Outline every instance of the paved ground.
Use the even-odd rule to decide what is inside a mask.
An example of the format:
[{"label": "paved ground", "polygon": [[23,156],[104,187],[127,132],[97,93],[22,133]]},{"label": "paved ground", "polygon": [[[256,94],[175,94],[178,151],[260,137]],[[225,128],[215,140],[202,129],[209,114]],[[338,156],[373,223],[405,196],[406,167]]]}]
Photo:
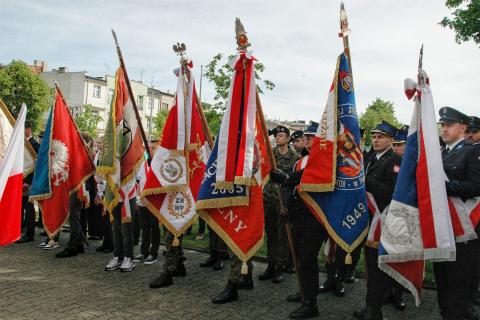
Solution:
[{"label": "paved ground", "polygon": [[[276,285],[270,282],[255,281],[255,290],[241,291],[239,301],[224,305],[214,305],[209,300],[223,289],[226,283],[227,269],[215,272],[209,268],[200,268],[198,264],[206,258],[206,254],[186,250],[186,264],[188,275],[184,278],[175,278],[173,287],[159,289],[149,289],[148,284],[160,271],[162,259],[155,265],[139,265],[132,273],[106,272],[102,270],[112,255],[95,252],[94,248],[100,244],[94,240],[84,254],[71,258],[59,259],[54,256],[59,249],[47,251],[36,248],[40,240],[39,235],[34,243],[14,244],[0,248],[0,319],[182,319],[288,319],[288,314],[299,305],[285,302],[285,297],[297,290],[295,275],[287,275],[286,282]],[[365,282],[359,279],[355,284],[346,286],[347,295],[343,298],[336,298],[331,294],[319,295],[320,319],[352,319],[352,310],[364,306]],[[423,294],[422,306],[417,310],[410,295],[406,295],[407,309],[402,313],[390,306],[384,307],[384,319],[439,319],[435,291],[426,290]],[[262,263],[255,263],[255,278],[266,266]],[[68,239],[68,234],[62,234],[62,244]],[[325,274],[320,274],[321,280],[325,278]]]}]

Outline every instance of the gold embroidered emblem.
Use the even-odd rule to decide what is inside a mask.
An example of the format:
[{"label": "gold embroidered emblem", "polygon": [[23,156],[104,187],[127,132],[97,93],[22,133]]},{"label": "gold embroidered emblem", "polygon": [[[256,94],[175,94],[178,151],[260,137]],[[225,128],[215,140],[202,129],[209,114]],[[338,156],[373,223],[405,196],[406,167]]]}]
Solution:
[{"label": "gold embroidered emblem", "polygon": [[175,183],[179,180],[183,173],[183,168],[181,162],[177,159],[173,158],[169,158],[165,160],[165,162],[161,165],[160,169],[160,173],[163,178],[167,181],[171,183]]},{"label": "gold embroidered emblem", "polygon": [[190,211],[192,207],[192,200],[187,192],[177,192],[169,194],[169,196],[167,209],[171,216],[172,216],[176,219],[181,219],[185,217]]}]

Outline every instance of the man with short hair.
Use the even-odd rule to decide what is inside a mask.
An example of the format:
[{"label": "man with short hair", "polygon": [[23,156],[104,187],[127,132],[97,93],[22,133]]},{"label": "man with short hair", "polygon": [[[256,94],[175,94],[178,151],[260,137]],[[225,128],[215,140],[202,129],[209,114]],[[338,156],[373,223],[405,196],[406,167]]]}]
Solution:
[{"label": "man with short hair", "polygon": [[[446,186],[447,197],[459,197],[463,202],[480,196],[480,149],[465,140],[464,136],[471,119],[456,109],[444,106],[440,111],[441,136],[445,146],[442,150],[442,157],[444,170],[447,177]],[[475,310],[469,307],[477,284],[474,279],[478,261],[480,242],[479,238],[465,242],[456,242],[456,260],[447,262],[433,262],[434,269],[437,286],[437,297],[443,319],[479,319]],[[478,236],[480,230],[477,225],[473,225]]]},{"label": "man with short hair", "polygon": [[304,152],[305,146],[305,141],[304,132],[300,130],[297,130],[292,133],[290,140],[295,150],[298,154],[302,155],[302,152]]},{"label": "man with short hair", "polygon": [[[277,184],[270,182],[265,187],[263,193],[265,224],[265,230],[267,241],[267,252],[268,266],[264,273],[259,276],[259,280],[270,280],[274,283],[279,283],[283,281],[283,270],[289,263],[289,254],[288,243],[286,233],[284,226],[286,222],[286,214],[282,215],[279,203],[279,197],[282,193]],[[275,138],[276,146],[273,151],[277,168],[287,173],[291,172],[295,163],[300,157],[296,152],[289,148],[290,134],[289,129],[284,126],[277,126],[272,132]]]},{"label": "man with short hair", "polygon": [[480,143],[480,118],[471,115],[469,123],[465,132],[465,139],[467,139],[470,143],[475,144],[476,144]]},{"label": "man with short hair", "polygon": [[[393,139],[397,131],[397,129],[386,121],[383,121],[371,131],[373,152],[369,153],[369,157],[365,161],[365,187],[367,192],[371,193],[378,207],[379,212],[383,212],[390,203],[392,199],[397,176],[400,168],[401,158],[392,150]],[[367,241],[364,246],[368,278],[367,282],[366,305],[364,310],[354,311],[353,315],[357,319],[381,320],[383,318],[381,310],[383,299],[391,284],[390,277],[378,268],[378,247],[379,243],[374,241]],[[373,219],[372,214],[369,219]]]}]

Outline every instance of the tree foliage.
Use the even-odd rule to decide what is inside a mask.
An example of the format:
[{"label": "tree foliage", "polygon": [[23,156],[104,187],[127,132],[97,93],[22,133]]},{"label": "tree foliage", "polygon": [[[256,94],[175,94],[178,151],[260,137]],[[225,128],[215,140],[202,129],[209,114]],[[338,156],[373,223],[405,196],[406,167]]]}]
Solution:
[{"label": "tree foliage", "polygon": [[448,8],[453,9],[452,18],[444,17],[440,23],[444,27],[454,30],[456,37],[456,42],[460,43],[472,40],[476,43],[480,45],[480,0],[447,0],[446,5]]},{"label": "tree foliage", "polygon": [[43,116],[50,106],[53,100],[53,90],[48,87],[47,83],[31,70],[26,63],[18,60],[14,60],[4,68],[0,70],[0,97],[6,104],[14,118],[17,118],[22,103],[26,104],[28,110],[26,120],[32,124],[32,128],[34,132],[38,132],[43,121]]},{"label": "tree foliage", "polygon": [[[216,93],[214,97],[215,103],[212,105],[212,109],[222,112],[226,109],[226,105],[228,98],[229,89],[233,70],[227,62],[234,58],[234,55],[227,56],[227,61],[223,61],[224,55],[220,53],[217,53],[206,67],[205,77],[214,84]],[[261,63],[257,62],[254,67],[255,69],[255,77],[257,81],[257,88],[259,93],[264,93],[264,90],[272,90],[275,88],[275,84],[269,80],[261,80],[260,74],[265,71],[265,66]]]},{"label": "tree foliage", "polygon": [[77,114],[74,119],[77,126],[80,132],[88,134],[92,139],[96,138],[98,133],[97,131],[97,127],[99,123],[102,119],[98,114],[94,112],[94,106],[90,104],[83,105],[83,112]]},{"label": "tree foliage", "polygon": [[365,136],[366,140],[366,145],[371,145],[371,137],[368,133],[378,124],[383,120],[386,121],[392,125],[399,127],[400,125],[395,115],[393,103],[389,101],[385,101],[380,98],[376,98],[373,102],[369,104],[367,108],[365,113],[361,114],[359,119],[360,127],[366,130]]},{"label": "tree foliage", "polygon": [[216,109],[215,109],[211,104],[203,102],[202,105],[203,111],[211,133],[214,138],[217,134],[219,130],[221,124],[223,113],[220,112]]},{"label": "tree foliage", "polygon": [[167,119],[169,114],[169,110],[167,109],[161,109],[156,115],[153,119],[152,124],[153,124],[152,135],[152,139],[156,139],[160,138],[161,135]]}]

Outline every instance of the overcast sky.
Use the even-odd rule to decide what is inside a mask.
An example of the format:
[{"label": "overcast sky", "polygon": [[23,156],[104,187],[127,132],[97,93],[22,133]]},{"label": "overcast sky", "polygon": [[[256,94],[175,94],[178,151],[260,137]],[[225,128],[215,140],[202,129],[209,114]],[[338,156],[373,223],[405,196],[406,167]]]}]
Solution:
[{"label": "overcast sky", "polygon": [[[110,29],[116,30],[131,80],[139,80],[143,69],[143,81],[153,84],[163,90],[174,90],[177,81],[171,71],[178,65],[178,58],[171,49],[176,41],[186,42],[188,55],[194,62],[197,87],[200,75],[200,65],[206,65],[216,53],[235,54],[234,19],[239,16],[246,27],[254,55],[267,67],[262,77],[274,82],[277,88],[261,97],[267,117],[292,120],[319,120],[333,75],[337,56],[343,49],[342,40],[337,36],[339,29],[339,1],[330,0],[262,1],[193,0],[159,1],[149,0],[123,1],[117,0],[97,1],[54,1],[0,0],[0,62],[5,64],[16,58],[31,64],[34,59],[47,61],[49,68],[67,66],[72,71],[86,70],[90,76],[102,76],[115,73],[118,63]],[[469,115],[480,115],[480,48],[472,43],[455,44],[453,32],[438,25],[442,17],[449,14],[442,0],[345,0],[351,31],[350,42],[357,106],[361,113],[376,96],[393,102],[400,122],[409,123],[413,107],[403,94],[403,80],[408,77],[416,78],[419,48],[424,43],[424,68],[430,76],[436,109],[446,105],[457,107]],[[214,93],[212,84],[203,80],[202,101],[212,101]]]}]

